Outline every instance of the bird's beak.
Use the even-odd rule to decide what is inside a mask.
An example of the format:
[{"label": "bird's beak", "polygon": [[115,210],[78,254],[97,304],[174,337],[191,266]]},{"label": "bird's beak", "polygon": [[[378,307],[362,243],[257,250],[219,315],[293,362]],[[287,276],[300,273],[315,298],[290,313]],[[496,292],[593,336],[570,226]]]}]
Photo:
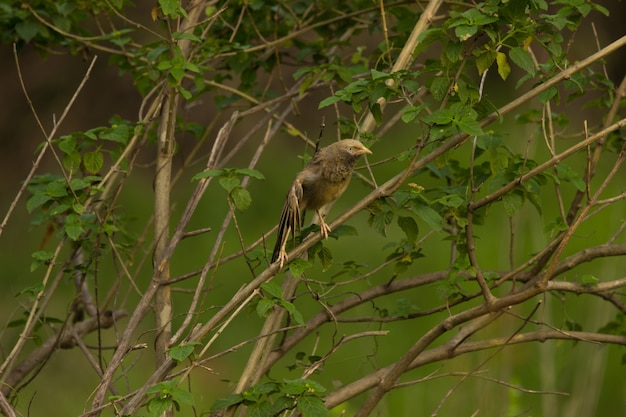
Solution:
[{"label": "bird's beak", "polygon": [[363,146],[360,152],[362,154],[373,154],[373,152],[367,148]]}]

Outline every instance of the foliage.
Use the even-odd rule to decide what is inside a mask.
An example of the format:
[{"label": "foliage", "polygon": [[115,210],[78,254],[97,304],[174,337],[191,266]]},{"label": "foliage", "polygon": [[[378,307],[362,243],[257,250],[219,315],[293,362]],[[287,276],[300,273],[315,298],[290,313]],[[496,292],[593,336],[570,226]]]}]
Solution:
[{"label": "foliage", "polygon": [[[110,112],[107,125],[63,135],[56,133],[74,101],[37,148],[37,159],[0,228],[0,236],[15,207],[26,210],[36,231],[45,229],[41,247],[31,248],[30,277],[16,296],[24,317],[8,322],[7,329],[20,329],[15,339],[3,336],[2,411],[10,416],[31,406],[19,391],[30,386],[43,391],[38,372],[63,348],[85,357],[97,376],[78,402],[91,417],[110,410],[116,415],[171,415],[326,416],[336,407],[356,416],[401,414],[392,398],[432,389],[438,397],[425,403],[421,415],[435,415],[445,406],[451,415],[480,407],[480,400],[463,394],[502,352],[521,344],[557,339],[625,346],[624,315],[625,193],[618,180],[624,175],[623,104],[626,82],[611,80],[604,60],[624,47],[625,37],[594,49],[579,41],[590,17],[605,19],[613,9],[587,0],[486,0],[479,3],[432,0],[423,2],[270,0],[185,2],[164,0],[148,5],[120,0],[56,1],[0,2],[1,41],[16,46],[16,63],[30,47],[43,54],[77,54],[92,64],[75,93],[79,96],[99,55],[126,76],[143,99],[133,121]],[[269,262],[272,245],[266,238],[277,219],[265,219],[266,201],[284,198],[274,179],[292,180],[287,161],[295,158],[287,138],[309,151],[318,145],[301,132],[331,116],[338,136],[359,138],[375,152],[355,174],[351,207],[331,212],[332,239],[321,241],[318,225],[305,226],[290,243],[289,264],[282,270]],[[519,363],[498,363],[505,371],[484,378],[502,385],[511,399],[488,405],[512,413],[538,406],[525,385],[540,384],[551,371],[531,358],[536,379],[521,382]],[[133,217],[124,202],[146,200],[137,183],[149,171],[152,207]],[[572,305],[580,301],[585,311],[608,312],[599,325]],[[569,380],[541,392],[575,391]],[[452,359],[462,355],[480,364],[469,369]],[[98,336],[91,352],[83,339],[93,332]],[[153,369],[134,365],[146,356],[155,362]],[[582,393],[598,399],[604,381],[595,381],[599,388]],[[428,366],[444,360],[451,375]],[[441,376],[461,378],[457,385],[434,380]],[[220,378],[213,373],[223,361],[231,361]],[[58,289],[70,277],[75,294]],[[562,351],[548,361],[562,363]]]}]

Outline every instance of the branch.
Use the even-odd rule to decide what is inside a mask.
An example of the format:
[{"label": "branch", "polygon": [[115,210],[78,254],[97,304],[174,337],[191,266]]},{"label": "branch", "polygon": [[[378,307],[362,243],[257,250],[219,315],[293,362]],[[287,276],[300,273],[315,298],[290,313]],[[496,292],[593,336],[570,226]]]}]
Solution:
[{"label": "branch", "polygon": [[17,366],[9,373],[4,383],[0,387],[0,391],[3,395],[7,395],[29,374],[34,370],[39,367],[58,349],[69,349],[74,347],[77,343],[76,336],[83,337],[88,334],[99,329],[105,329],[111,327],[119,319],[126,316],[126,312],[122,310],[116,311],[105,311],[99,316],[89,317],[87,320],[74,324],[67,325],[62,328],[54,335],[50,337],[38,348],[33,351]]},{"label": "branch", "polygon": [[[473,342],[466,342],[451,350],[448,342],[444,345],[425,351],[409,364],[407,371],[429,364],[450,359],[460,355],[503,346],[505,343],[509,345],[534,342],[544,342],[548,340],[564,340],[583,341],[612,344],[626,346],[626,336],[620,336],[596,333],[578,332],[547,331],[542,329],[532,332],[516,335],[512,338],[506,337],[496,338]],[[328,395],[324,399],[326,407],[330,409],[377,386],[383,378],[396,364],[392,364],[344,386]],[[403,386],[394,384],[391,388]]]}]

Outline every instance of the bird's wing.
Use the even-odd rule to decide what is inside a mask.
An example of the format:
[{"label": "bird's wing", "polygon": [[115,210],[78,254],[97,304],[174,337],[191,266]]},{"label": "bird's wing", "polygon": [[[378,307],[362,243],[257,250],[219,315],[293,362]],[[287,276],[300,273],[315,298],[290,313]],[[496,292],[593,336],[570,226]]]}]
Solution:
[{"label": "bird's wing", "polygon": [[295,231],[300,229],[302,220],[302,209],[301,204],[303,200],[303,191],[301,178],[297,177],[287,195],[280,218],[278,228],[276,242],[271,261],[273,263],[278,259],[279,255],[284,249],[290,234],[293,235]]}]

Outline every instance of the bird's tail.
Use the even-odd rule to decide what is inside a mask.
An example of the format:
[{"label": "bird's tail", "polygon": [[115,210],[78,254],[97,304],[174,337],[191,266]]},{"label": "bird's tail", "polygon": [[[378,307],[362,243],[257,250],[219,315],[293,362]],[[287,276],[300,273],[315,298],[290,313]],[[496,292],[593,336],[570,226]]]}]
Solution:
[{"label": "bird's tail", "polygon": [[288,239],[290,235],[294,236],[294,231],[300,229],[301,223],[301,214],[297,202],[295,205],[287,198],[279,221],[276,241],[271,259],[271,263],[274,263],[278,259],[280,252],[284,250]]}]

